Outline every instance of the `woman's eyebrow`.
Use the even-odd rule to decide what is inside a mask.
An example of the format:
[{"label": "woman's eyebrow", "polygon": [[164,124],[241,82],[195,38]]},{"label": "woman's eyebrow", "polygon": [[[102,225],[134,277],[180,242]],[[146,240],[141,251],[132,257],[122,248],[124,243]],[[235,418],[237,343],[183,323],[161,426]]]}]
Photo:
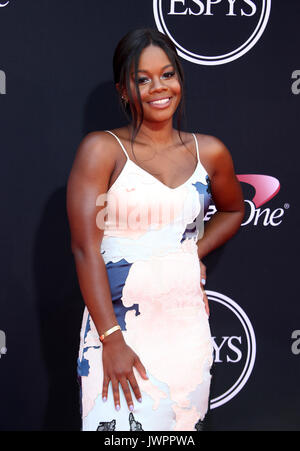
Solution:
[{"label": "woman's eyebrow", "polygon": [[[169,64],[165,66],[161,69],[162,71],[169,67],[173,67],[173,65],[171,64]],[[141,69],[137,70],[137,74],[139,72],[150,73],[146,70]],[[132,75],[134,75],[134,72],[132,72]]]}]

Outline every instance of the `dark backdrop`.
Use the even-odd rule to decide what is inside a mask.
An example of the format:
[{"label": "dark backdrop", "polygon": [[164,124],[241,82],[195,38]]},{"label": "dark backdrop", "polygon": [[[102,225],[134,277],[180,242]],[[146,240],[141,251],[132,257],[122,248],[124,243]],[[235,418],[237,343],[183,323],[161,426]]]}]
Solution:
[{"label": "dark backdrop", "polygon": [[[1,192],[1,282],[0,329],[5,332],[7,353],[0,358],[1,395],[0,430],[79,430],[80,424],[76,366],[81,318],[84,305],[79,290],[72,256],[65,204],[67,180],[78,144],[87,132],[116,127],[125,123],[118,106],[112,79],[112,53],[118,41],[129,29],[141,26],[156,27],[152,0],[100,0],[11,0],[7,6],[0,6],[0,93]],[[300,430],[299,408],[300,346],[297,340],[300,323],[298,288],[299,215],[297,209],[299,166],[299,122],[300,90],[299,31],[300,9],[298,0],[274,1],[269,21],[261,38],[247,54],[227,65],[205,66],[182,59],[187,81],[187,130],[215,135],[225,143],[231,152],[238,176],[255,174],[271,176],[280,183],[280,190],[262,205],[252,203],[256,188],[247,182],[242,182],[247,209],[245,223],[231,241],[206,257],[207,287],[211,294],[211,325],[216,344],[224,343],[214,367],[213,399],[229,389],[242,371],[247,355],[252,355],[252,367],[237,394],[221,405],[211,409],[208,419],[209,430]],[[226,296],[240,306],[253,327],[256,342],[248,343],[237,317],[213,298],[216,293],[219,297]],[[176,16],[172,27],[178,26],[178,38],[184,35],[188,45],[200,48],[204,34],[199,22],[199,33],[188,33],[191,16]],[[215,37],[230,36],[231,29],[216,12],[217,23],[210,17],[199,16],[198,20],[209,20]],[[186,0],[186,6],[196,9],[195,4]],[[249,216],[255,208],[258,220]],[[270,223],[265,217],[272,214],[275,219]],[[227,18],[238,22],[247,17]],[[259,188],[265,190],[266,183],[263,179]],[[175,9],[184,10],[178,1]],[[250,10],[244,2],[244,11]]]}]

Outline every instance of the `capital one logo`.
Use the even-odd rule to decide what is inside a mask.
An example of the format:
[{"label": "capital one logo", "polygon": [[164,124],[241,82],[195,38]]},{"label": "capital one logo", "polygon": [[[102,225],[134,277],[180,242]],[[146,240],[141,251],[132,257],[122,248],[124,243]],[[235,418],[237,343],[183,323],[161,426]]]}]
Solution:
[{"label": "capital one logo", "polygon": [[9,3],[9,1],[4,2],[6,3],[0,2],[0,7],[4,7],[8,5]]},{"label": "capital one logo", "polygon": [[[277,208],[273,211],[269,208],[262,209],[261,207],[277,195],[280,189],[280,183],[276,178],[271,176],[258,174],[245,174],[241,175],[237,175],[238,180],[243,183],[250,185],[256,190],[252,200],[245,200],[246,206],[246,217],[241,225],[244,226],[252,223],[257,226],[261,220],[262,225],[266,226],[270,225],[275,227],[281,224],[285,210],[282,208]],[[285,204],[286,208],[289,204]]]},{"label": "capital one logo", "polygon": [[253,327],[245,311],[234,301],[225,295],[213,291],[205,290],[210,303],[211,315],[210,320],[210,324],[213,341],[214,352],[213,381],[211,392],[210,408],[214,409],[228,402],[236,396],[243,388],[247,382],[252,372],[256,357],[256,341]]},{"label": "capital one logo", "polygon": [[241,57],[251,50],[263,35],[269,19],[271,10],[271,0],[153,0],[153,9],[156,25],[159,31],[167,35],[174,43],[180,56],[193,63],[204,65],[219,65],[231,62]]},{"label": "capital one logo", "polygon": [[[244,183],[253,188],[254,188],[255,192],[252,200],[245,199],[245,216],[241,226],[245,226],[252,225],[256,226],[261,225],[264,227],[270,226],[275,227],[279,226],[282,222],[286,210],[290,207],[290,203],[285,203],[283,207],[279,207],[273,210],[267,207],[263,208],[264,205],[277,195],[280,189],[280,184],[279,180],[272,176],[259,174],[240,174],[236,176],[240,182]],[[215,206],[211,203],[204,218],[204,221],[208,221],[213,214],[217,211]]]}]

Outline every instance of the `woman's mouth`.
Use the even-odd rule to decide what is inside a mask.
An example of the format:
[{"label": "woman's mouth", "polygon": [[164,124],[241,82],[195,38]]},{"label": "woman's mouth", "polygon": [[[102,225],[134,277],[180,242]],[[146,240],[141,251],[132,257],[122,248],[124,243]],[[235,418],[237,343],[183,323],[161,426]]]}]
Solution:
[{"label": "woman's mouth", "polygon": [[164,97],[166,98],[157,99],[150,102],[148,102],[151,107],[158,108],[160,109],[165,108],[169,106],[171,102],[171,98],[169,97]]}]

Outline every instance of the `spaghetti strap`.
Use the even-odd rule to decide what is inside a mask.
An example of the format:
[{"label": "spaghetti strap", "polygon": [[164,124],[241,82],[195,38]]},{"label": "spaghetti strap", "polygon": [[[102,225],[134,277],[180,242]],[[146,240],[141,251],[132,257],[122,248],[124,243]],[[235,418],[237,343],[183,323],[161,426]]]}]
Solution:
[{"label": "spaghetti strap", "polygon": [[119,143],[127,158],[129,161],[129,157],[126,151],[124,146],[123,145],[121,141],[118,137],[117,135],[116,135],[112,132],[108,130],[106,130],[104,131],[109,133],[116,138],[116,139]]},{"label": "spaghetti strap", "polygon": [[193,136],[195,141],[197,153],[197,159],[199,163],[200,161],[199,156],[199,152],[198,143],[197,139],[194,133],[192,133]]}]

